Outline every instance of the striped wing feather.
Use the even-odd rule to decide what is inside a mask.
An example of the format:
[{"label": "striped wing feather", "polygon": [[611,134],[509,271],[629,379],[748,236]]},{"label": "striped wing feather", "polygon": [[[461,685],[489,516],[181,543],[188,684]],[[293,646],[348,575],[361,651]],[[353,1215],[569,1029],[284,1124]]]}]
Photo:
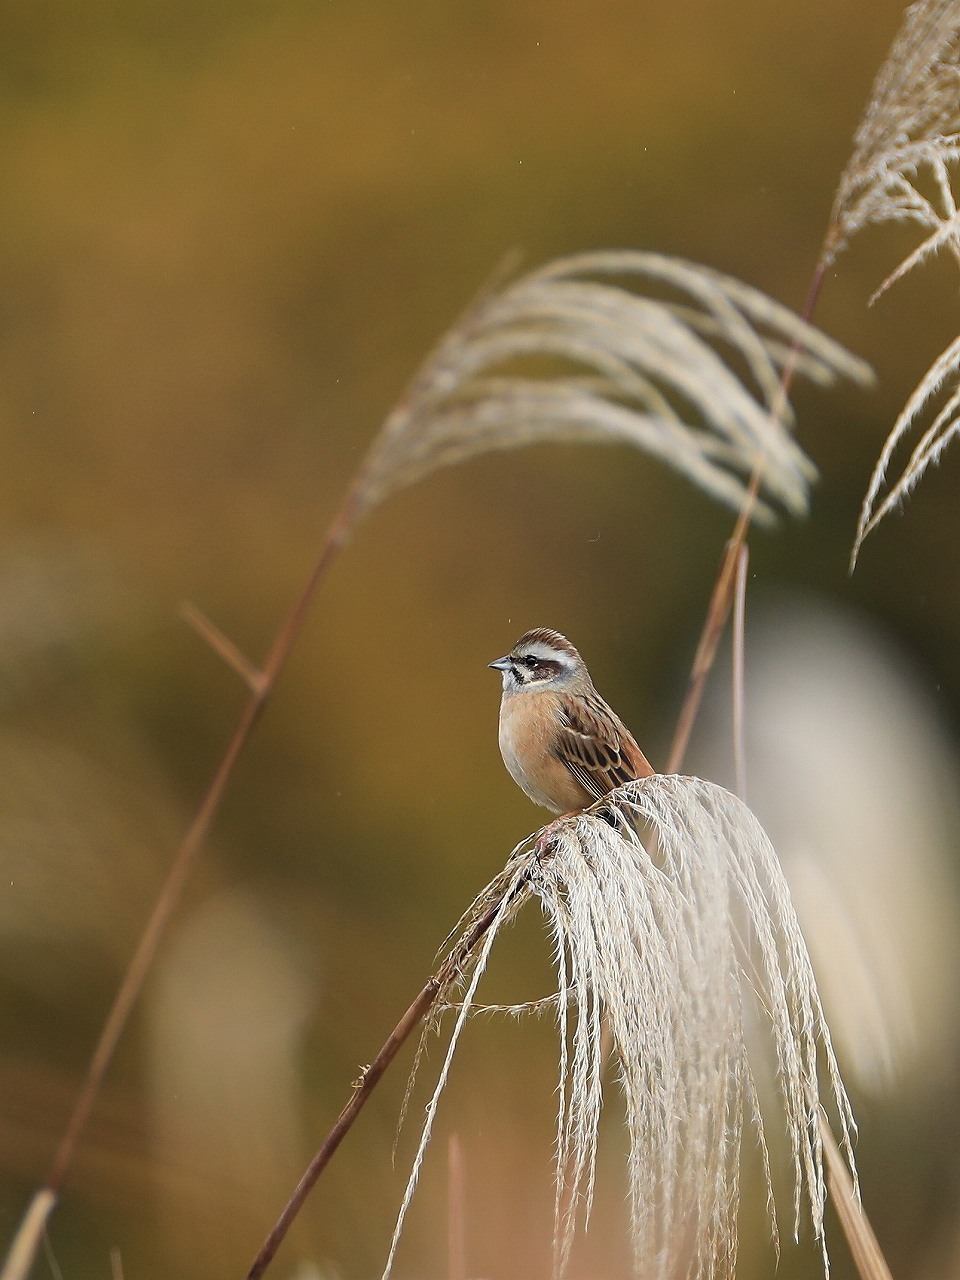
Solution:
[{"label": "striped wing feather", "polygon": [[559,708],[560,729],[557,738],[555,753],[564,765],[591,796],[600,799],[616,787],[640,777],[648,776],[653,770],[627,729],[597,694],[575,699],[562,698]]}]

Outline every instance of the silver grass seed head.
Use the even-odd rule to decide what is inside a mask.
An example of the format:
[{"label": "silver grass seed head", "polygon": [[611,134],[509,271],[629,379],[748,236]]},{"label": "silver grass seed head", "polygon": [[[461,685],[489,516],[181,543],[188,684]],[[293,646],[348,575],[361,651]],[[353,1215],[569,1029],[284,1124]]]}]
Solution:
[{"label": "silver grass seed head", "polygon": [[396,491],[438,470],[494,450],[540,443],[621,443],[641,449],[683,473],[699,489],[738,510],[746,495],[746,479],[759,464],[765,498],[756,509],[756,519],[770,521],[776,504],[797,516],[805,512],[815,468],[790,435],[791,412],[781,393],[780,378],[786,366],[821,383],[844,377],[867,380],[867,367],[762,293],[711,269],[655,253],[612,251],[562,258],[483,294],[433,350],[375,440],[355,486],[357,518]]},{"label": "silver grass seed head", "polygon": [[[810,962],[776,855],[754,816],[733,794],[697,778],[658,774],[619,788],[590,810],[556,821],[516,848],[501,875],[479,896],[452,953],[492,902],[502,904],[469,974],[400,1215],[388,1263],[389,1271],[454,1052],[499,928],[522,902],[537,897],[552,935],[558,972],[559,1100],[557,1125],[555,1274],[560,1277],[568,1265],[576,1227],[588,1223],[593,1199],[598,1129],[603,1100],[606,1026],[615,1052],[628,1136],[628,1185],[635,1274],[647,1280],[726,1280],[733,1275],[736,1253],[740,1155],[745,1125],[754,1126],[768,1182],[772,1230],[777,1230],[765,1133],[776,1125],[786,1134],[794,1171],[794,1230],[798,1232],[804,1203],[822,1249],[825,1189],[820,1122],[829,1105],[855,1183],[851,1143],[854,1123],[832,1048]],[[780,1095],[779,1112],[760,1100],[747,1022],[756,1017],[765,1025]]]}]

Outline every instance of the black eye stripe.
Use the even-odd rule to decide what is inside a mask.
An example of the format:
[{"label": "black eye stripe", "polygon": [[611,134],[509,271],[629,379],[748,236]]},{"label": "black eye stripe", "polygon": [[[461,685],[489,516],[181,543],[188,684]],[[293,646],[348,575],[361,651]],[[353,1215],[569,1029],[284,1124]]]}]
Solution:
[{"label": "black eye stripe", "polygon": [[540,679],[549,678],[560,673],[563,669],[563,663],[549,658],[544,658],[531,654],[527,654],[514,660],[514,671],[518,674],[523,672],[528,678],[535,675]]}]

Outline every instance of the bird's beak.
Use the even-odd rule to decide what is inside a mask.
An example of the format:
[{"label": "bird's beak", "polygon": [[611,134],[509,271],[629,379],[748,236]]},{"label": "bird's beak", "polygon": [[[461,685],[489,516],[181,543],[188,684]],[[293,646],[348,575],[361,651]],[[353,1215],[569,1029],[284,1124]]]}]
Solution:
[{"label": "bird's beak", "polygon": [[503,672],[511,669],[512,663],[510,656],[506,655],[497,659],[489,664],[489,667]]}]

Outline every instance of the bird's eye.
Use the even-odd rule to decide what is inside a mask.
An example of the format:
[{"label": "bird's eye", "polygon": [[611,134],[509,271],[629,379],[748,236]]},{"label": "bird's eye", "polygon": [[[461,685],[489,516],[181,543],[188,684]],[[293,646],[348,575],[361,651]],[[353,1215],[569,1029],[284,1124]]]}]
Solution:
[{"label": "bird's eye", "polygon": [[538,659],[532,655],[528,655],[523,658],[524,665],[528,667],[532,672],[539,664]]}]

